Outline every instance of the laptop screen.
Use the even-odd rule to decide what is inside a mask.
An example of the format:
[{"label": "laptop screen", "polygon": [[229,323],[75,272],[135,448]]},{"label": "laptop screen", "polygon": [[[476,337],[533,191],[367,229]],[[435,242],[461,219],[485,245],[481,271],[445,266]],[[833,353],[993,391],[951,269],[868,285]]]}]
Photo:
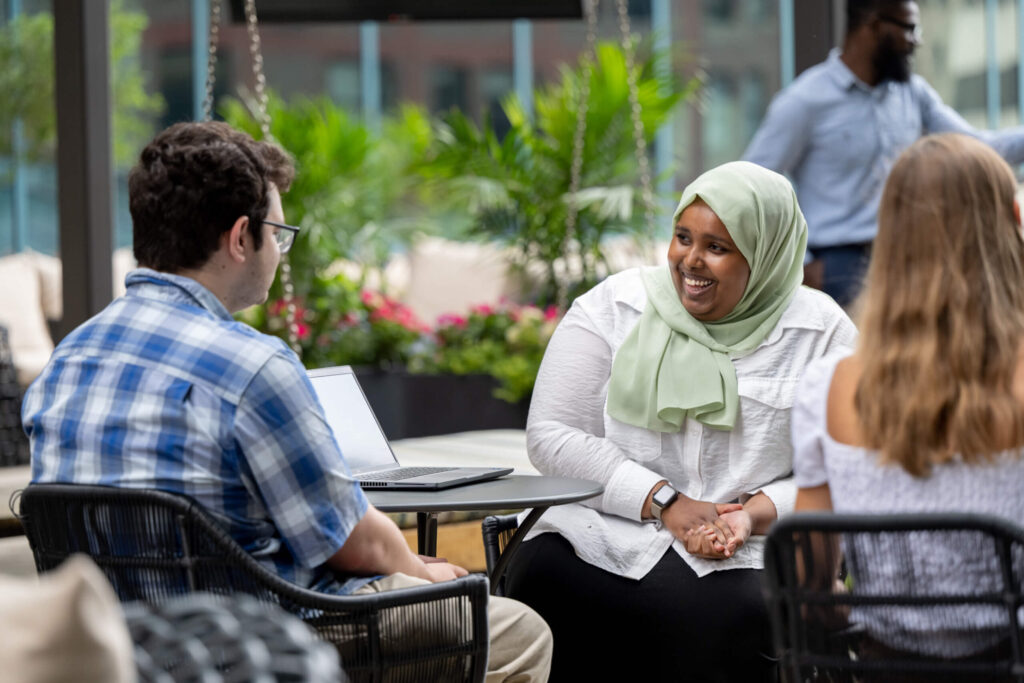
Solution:
[{"label": "laptop screen", "polygon": [[367,400],[350,368],[346,366],[310,371],[310,380],[324,410],[327,422],[331,428],[339,445],[344,458],[353,473],[393,466],[397,463],[392,451]]}]

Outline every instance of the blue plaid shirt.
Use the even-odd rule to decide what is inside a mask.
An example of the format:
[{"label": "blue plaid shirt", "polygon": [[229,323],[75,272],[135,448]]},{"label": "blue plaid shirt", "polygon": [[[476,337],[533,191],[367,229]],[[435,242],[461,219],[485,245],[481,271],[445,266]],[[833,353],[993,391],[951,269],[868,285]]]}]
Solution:
[{"label": "blue plaid shirt", "polygon": [[340,579],[323,564],[340,548],[367,509],[367,500],[350,473],[300,361],[283,342],[236,321],[212,293],[192,279],[140,268],[126,277],[127,293],[65,338],[25,396],[21,413],[32,451],[32,480],[158,489],[192,496],[223,524],[233,538],[267,567],[293,583],[328,592],[347,593],[371,579]]}]

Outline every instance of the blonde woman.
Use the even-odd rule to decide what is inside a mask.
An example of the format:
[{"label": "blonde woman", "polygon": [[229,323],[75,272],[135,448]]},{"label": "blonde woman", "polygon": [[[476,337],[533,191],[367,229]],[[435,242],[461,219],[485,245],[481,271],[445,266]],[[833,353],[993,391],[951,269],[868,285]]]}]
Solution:
[{"label": "blonde woman", "polygon": [[[798,489],[796,509],[878,513],[959,511],[1001,515],[1019,524],[1024,522],[1024,311],[1024,250],[1014,176],[1005,162],[988,146],[964,135],[944,134],[923,138],[908,148],[894,166],[882,196],[877,237],[861,303],[859,344],[851,356],[815,361],[805,373],[793,411],[794,470]],[[863,624],[872,638],[868,649],[894,649],[927,657],[984,657],[998,646],[999,615],[983,610],[952,607],[924,613],[910,609],[853,613],[850,620]],[[955,537],[942,545],[916,536],[899,553],[914,562],[911,573],[883,547],[871,559],[872,576],[860,578],[923,592],[983,586],[992,569],[980,549],[958,546]]]}]

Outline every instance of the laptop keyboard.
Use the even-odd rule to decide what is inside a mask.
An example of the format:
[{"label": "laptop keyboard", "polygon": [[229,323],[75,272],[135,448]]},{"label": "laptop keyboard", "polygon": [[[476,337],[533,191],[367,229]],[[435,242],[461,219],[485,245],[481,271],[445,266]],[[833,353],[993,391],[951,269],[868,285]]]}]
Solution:
[{"label": "laptop keyboard", "polygon": [[402,467],[396,469],[388,470],[381,472],[361,474],[357,477],[361,481],[396,481],[408,479],[429,474],[433,474],[451,471],[458,469],[454,467]]}]

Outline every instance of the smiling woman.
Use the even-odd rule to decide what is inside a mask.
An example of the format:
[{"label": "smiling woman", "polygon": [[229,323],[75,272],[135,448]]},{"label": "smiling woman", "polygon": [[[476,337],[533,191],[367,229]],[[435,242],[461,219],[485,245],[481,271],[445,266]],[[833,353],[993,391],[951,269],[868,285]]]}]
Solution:
[{"label": "smiling woman", "polygon": [[[528,450],[532,464],[543,474],[600,480],[606,490],[600,499],[547,511],[517,553],[506,577],[508,594],[532,606],[551,626],[557,640],[551,680],[685,679],[708,681],[773,680],[767,614],[760,595],[763,536],[773,519],[793,509],[792,450],[788,436],[793,389],[807,362],[853,344],[855,330],[844,312],[826,295],[800,287],[807,229],[791,186],[783,176],[749,163],[733,162],[707,172],[686,188],[673,220],[669,265],[621,272],[578,298],[550,340],[535,386],[527,428]],[[594,652],[644,652],[645,657],[593,657]]]},{"label": "smiling woman", "polygon": [[750,269],[746,259],[734,244],[726,227],[710,207],[701,199],[697,199],[680,213],[676,228],[676,235],[669,248],[668,259],[673,279],[683,305],[694,318],[703,321],[715,321],[729,313],[741,299],[748,283]]}]

